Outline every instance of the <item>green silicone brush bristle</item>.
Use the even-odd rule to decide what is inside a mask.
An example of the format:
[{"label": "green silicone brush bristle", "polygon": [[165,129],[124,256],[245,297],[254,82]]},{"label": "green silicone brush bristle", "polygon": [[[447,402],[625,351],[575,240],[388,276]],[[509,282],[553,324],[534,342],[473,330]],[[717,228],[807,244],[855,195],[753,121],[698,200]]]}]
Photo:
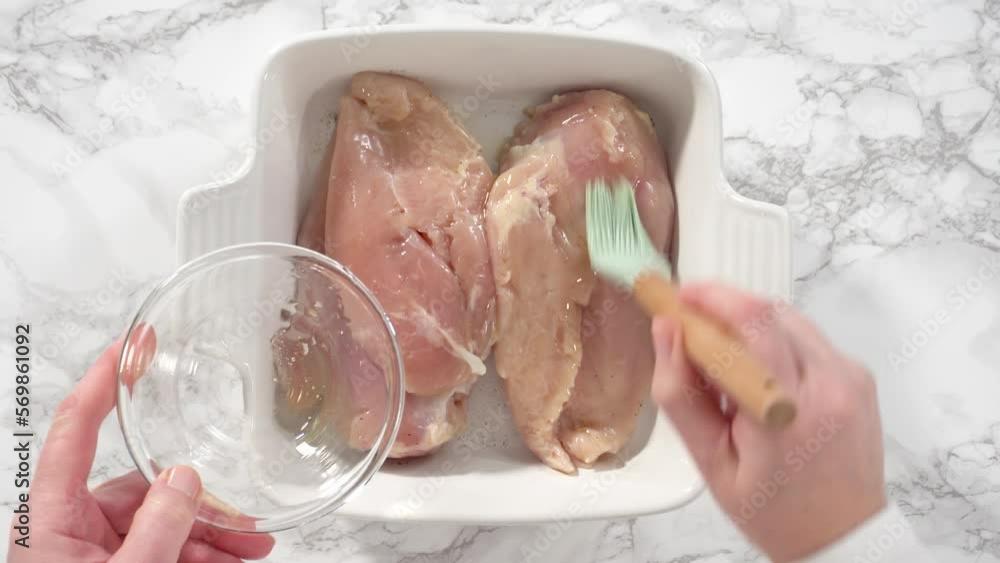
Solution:
[{"label": "green silicone brush bristle", "polygon": [[642,224],[632,186],[625,178],[618,178],[613,188],[601,177],[588,182],[586,192],[586,224],[588,248],[591,264],[598,273],[620,284],[630,287],[642,272],[656,272],[670,278],[672,274],[670,264],[654,246]]}]

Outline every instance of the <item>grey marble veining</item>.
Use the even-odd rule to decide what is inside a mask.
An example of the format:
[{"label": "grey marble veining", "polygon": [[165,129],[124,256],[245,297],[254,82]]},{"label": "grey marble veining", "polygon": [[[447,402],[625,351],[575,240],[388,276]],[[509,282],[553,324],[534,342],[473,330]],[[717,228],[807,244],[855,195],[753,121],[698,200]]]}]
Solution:
[{"label": "grey marble veining", "polygon": [[[122,328],[148,290],[174,267],[176,201],[185,188],[206,182],[235,158],[251,133],[247,124],[248,98],[257,68],[272,46],[301,32],[346,26],[494,22],[574,28],[653,41],[705,58],[718,79],[723,100],[726,176],[742,194],[786,206],[795,222],[796,299],[840,347],[870,366],[878,378],[885,429],[890,493],[943,562],[1000,563],[1000,372],[1000,273],[986,279],[982,272],[1000,253],[1000,5],[990,1],[908,0],[873,2],[838,0],[662,1],[334,0],[191,0],[9,0],[0,5],[0,317],[4,326],[31,321],[39,357],[33,388],[35,429],[43,433],[52,410],[100,351]],[[680,511],[628,521],[576,523],[549,540],[543,527],[482,528],[354,522],[328,518],[282,534],[271,561],[520,562],[539,549],[537,561],[694,563],[762,560],[705,495]],[[98,482],[125,472],[132,466],[112,416],[105,425],[92,479]],[[10,448],[10,420],[3,416],[0,448]],[[0,341],[0,357],[10,357],[10,338]],[[10,484],[6,479],[2,497],[9,516]],[[0,469],[10,475],[10,456],[0,458]],[[12,380],[1,378],[0,389],[8,396]]]}]

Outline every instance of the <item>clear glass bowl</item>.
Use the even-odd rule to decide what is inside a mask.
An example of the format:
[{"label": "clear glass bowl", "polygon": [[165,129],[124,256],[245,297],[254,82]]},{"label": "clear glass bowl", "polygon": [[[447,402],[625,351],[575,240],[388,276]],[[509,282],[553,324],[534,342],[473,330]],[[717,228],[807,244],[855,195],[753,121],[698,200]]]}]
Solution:
[{"label": "clear glass bowl", "polygon": [[140,472],[151,483],[161,471],[180,464],[193,466],[202,478],[204,493],[199,519],[219,528],[251,532],[268,532],[290,528],[336,509],[366,484],[386,459],[402,418],[405,383],[402,359],[394,328],[373,295],[348,270],[324,255],[293,245],[262,243],[224,248],[188,263],[157,287],[138,310],[126,338],[118,370],[118,416],[127,445]]}]

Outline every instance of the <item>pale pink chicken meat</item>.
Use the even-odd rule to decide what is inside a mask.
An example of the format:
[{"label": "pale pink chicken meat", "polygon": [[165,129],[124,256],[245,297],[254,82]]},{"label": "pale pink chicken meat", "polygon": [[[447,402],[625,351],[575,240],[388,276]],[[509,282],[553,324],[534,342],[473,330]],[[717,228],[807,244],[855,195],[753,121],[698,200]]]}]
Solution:
[{"label": "pale pink chicken meat", "polygon": [[[398,334],[406,372],[406,404],[400,432],[390,454],[394,457],[417,456],[435,450],[466,427],[466,397],[474,381],[485,372],[485,361],[494,340],[495,292],[484,228],[484,205],[494,178],[477,142],[466,133],[441,102],[420,82],[395,75],[365,72],[353,77],[349,93],[340,100],[328,186],[313,198],[299,234],[299,244],[324,252],[346,266],[369,288],[390,317]],[[327,396],[350,393],[351,401],[336,405],[337,415],[350,417],[352,445],[363,448],[370,446],[385,407],[380,389],[335,376],[329,382],[338,391]],[[388,358],[374,359],[375,343],[362,331],[351,334],[362,349],[351,351],[382,367]],[[341,305],[349,319],[356,304],[345,300]]]},{"label": "pale pink chicken meat", "polygon": [[637,415],[649,391],[653,362],[648,319],[628,293],[596,276],[591,269],[586,247],[585,186],[589,179],[627,177],[635,190],[641,218],[655,245],[665,252],[673,227],[674,203],[665,156],[648,117],[623,96],[602,89],[561,95],[529,112],[529,117],[519,125],[502,158],[501,169],[487,203],[486,225],[497,289],[497,336],[495,359],[518,430],[527,447],[546,465],[568,474],[593,463],[603,455],[620,452],[634,433]]}]

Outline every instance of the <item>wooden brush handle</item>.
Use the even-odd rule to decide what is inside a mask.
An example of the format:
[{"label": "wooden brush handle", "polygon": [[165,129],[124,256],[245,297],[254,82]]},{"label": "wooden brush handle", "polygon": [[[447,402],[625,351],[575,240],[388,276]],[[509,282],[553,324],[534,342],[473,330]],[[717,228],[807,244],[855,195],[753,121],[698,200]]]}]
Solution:
[{"label": "wooden brush handle", "polygon": [[[637,300],[650,316],[667,316],[681,325],[685,349],[695,365],[719,388],[738,404],[739,408],[767,427],[777,429],[784,428],[792,422],[796,415],[796,406],[763,364],[749,353],[746,346],[730,331],[705,316],[682,305],[677,295],[677,289],[673,283],[658,274],[642,274],[635,280],[634,289]],[[731,357],[729,365],[722,363]]]}]

